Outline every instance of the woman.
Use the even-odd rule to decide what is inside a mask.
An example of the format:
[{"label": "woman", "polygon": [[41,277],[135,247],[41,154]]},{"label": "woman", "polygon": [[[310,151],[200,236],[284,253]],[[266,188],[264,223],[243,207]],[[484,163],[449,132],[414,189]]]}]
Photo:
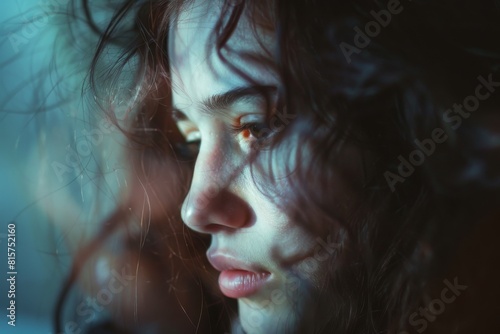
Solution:
[{"label": "woman", "polygon": [[[107,305],[114,323],[101,326],[120,331],[130,330],[160,332],[216,332],[229,331],[252,333],[455,333],[491,332],[498,325],[490,316],[497,307],[492,296],[498,293],[491,265],[498,256],[487,239],[498,230],[494,223],[498,213],[495,206],[499,193],[497,124],[500,48],[494,37],[500,31],[499,8],[496,1],[434,1],[390,2],[340,1],[134,1],[110,2],[115,13],[104,30],[96,22],[90,1],[83,1],[85,19],[100,38],[90,69],[91,94],[113,120],[117,102],[126,106],[123,120],[116,123],[128,137],[127,155],[130,162],[126,195],[93,241],[79,252],[57,309],[58,331],[65,329],[61,319],[66,294],[77,279],[101,259],[135,269],[124,276],[134,282],[117,303]],[[107,51],[121,50],[112,67],[106,67]],[[87,281],[89,295],[101,292],[104,287]],[[80,321],[91,332],[100,327]],[[112,239],[122,246],[109,249]]]}]

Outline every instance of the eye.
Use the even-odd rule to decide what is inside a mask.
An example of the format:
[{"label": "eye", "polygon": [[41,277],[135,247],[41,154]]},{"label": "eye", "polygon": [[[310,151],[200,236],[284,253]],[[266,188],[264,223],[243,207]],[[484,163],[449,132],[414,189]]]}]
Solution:
[{"label": "eye", "polygon": [[264,139],[270,136],[271,132],[270,128],[269,127],[266,123],[247,123],[234,128],[234,131],[241,133],[242,135],[245,139],[249,139],[251,137],[255,139],[260,140]]},{"label": "eye", "polygon": [[180,160],[187,161],[192,161],[196,160],[198,154],[200,149],[201,141],[201,136],[199,131],[192,131],[185,135],[185,140],[182,142],[176,144],[175,147],[177,156]]},{"label": "eye", "polygon": [[196,140],[198,141],[194,141],[178,143],[175,145],[176,155],[177,153],[177,158],[182,161],[192,161],[196,160],[200,148],[201,140]]},{"label": "eye", "polygon": [[241,117],[237,125],[233,125],[232,128],[233,132],[242,136],[243,139],[252,141],[253,140],[262,141],[270,137],[274,132],[271,126],[266,122],[262,121],[261,117],[254,115],[249,115]]}]

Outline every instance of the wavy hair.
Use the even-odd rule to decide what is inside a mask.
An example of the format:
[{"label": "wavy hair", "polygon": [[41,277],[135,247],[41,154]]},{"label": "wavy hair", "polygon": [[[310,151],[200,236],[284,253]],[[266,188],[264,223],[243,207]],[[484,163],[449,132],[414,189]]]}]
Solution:
[{"label": "wavy hair", "polygon": [[[221,15],[212,35],[220,57],[231,66],[227,43],[243,15],[249,15],[256,31],[265,30],[274,33],[278,53],[268,58],[243,55],[248,61],[273,66],[281,78],[280,97],[294,120],[269,143],[270,151],[293,134],[301,135],[312,154],[293,156],[299,167],[289,171],[294,193],[284,209],[294,221],[320,237],[332,232],[340,246],[334,257],[324,264],[329,274],[320,291],[311,291],[311,300],[320,300],[313,313],[305,311],[297,332],[334,333],[413,333],[420,329],[411,321],[412,315],[439,295],[445,279],[464,281],[470,288],[458,302],[448,306],[447,312],[425,328],[429,332],[467,333],[474,329],[491,330],[494,322],[488,317],[495,304],[474,309],[474,303],[492,287],[480,283],[492,280],[491,267],[497,253],[480,241],[498,230],[494,222],[498,214],[495,207],[499,194],[498,94],[494,91],[500,76],[500,45],[494,38],[500,35],[500,10],[497,1],[388,1],[317,0],[222,1]],[[129,144],[126,148],[131,169],[127,194],[93,241],[76,255],[72,271],[62,291],[56,313],[56,325],[60,328],[65,299],[89,259],[116,234],[123,246],[116,257],[120,263],[132,263],[137,273],[136,289],[143,292],[143,297],[129,296],[121,310],[114,304],[116,315],[134,314],[133,320],[120,321],[128,328],[154,323],[164,330],[175,328],[182,332],[221,332],[229,329],[236,305],[219,294],[204,256],[208,239],[183,227],[178,210],[188,190],[196,153],[182,138],[169,111],[171,107],[169,61],[166,48],[170,22],[190,1],[171,0],[143,1],[107,1],[111,16],[104,26],[97,22],[92,1],[81,0],[86,25],[99,39],[89,70],[87,84],[95,103],[125,133]],[[475,92],[477,85],[489,81],[489,96],[467,117],[449,111]],[[125,122],[120,123],[116,116],[117,104],[125,105]],[[468,268],[476,268],[476,258],[485,264],[475,276]],[[435,133],[446,140],[429,144]],[[236,75],[246,77],[244,71],[233,66]],[[435,151],[424,156],[426,145]]]}]

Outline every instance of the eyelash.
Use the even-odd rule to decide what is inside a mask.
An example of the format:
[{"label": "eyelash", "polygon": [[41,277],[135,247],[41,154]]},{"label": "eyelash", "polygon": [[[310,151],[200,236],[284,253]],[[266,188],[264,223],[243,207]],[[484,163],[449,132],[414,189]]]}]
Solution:
[{"label": "eyelash", "polygon": [[[260,133],[261,134],[263,130],[271,131],[267,123],[259,122],[251,122],[247,123],[244,123],[239,125],[235,125],[231,126],[231,131],[235,134],[237,135],[244,132],[244,131],[248,131],[251,136],[256,140],[262,140],[268,137],[269,133],[267,135],[260,137]],[[263,127],[259,130],[254,129],[255,126],[261,126]],[[254,135],[256,134],[252,132],[254,131],[261,132],[257,135]]]}]

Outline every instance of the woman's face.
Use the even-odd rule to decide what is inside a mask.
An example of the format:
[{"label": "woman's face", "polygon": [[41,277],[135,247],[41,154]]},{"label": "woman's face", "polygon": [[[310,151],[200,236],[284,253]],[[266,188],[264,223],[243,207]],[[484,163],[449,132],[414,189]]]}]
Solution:
[{"label": "woman's face", "polygon": [[[173,91],[173,103],[178,127],[188,142],[201,141],[189,192],[183,203],[182,216],[185,224],[195,231],[211,234],[212,240],[207,256],[214,267],[220,272],[219,283],[221,291],[228,297],[238,299],[240,319],[243,327],[247,332],[270,332],[293,325],[300,315],[306,287],[314,287],[319,280],[321,264],[332,254],[330,239],[315,240],[289,218],[279,204],[290,198],[290,189],[286,180],[294,175],[284,175],[285,168],[293,164],[292,153],[301,147],[298,138],[287,138],[287,145],[281,145],[273,160],[274,174],[266,173],[268,151],[264,151],[252,164],[249,159],[260,142],[292,121],[293,117],[283,110],[276,113],[269,123],[265,123],[267,104],[259,92],[266,91],[274,102],[280,82],[271,68],[244,60],[232,53],[224,53],[230,62],[246,72],[252,79],[252,84],[238,75],[218,57],[211,35],[220,11],[212,2],[196,1],[178,16],[171,29],[169,44]],[[243,17],[228,44],[237,51],[251,52],[264,56],[270,56],[257,40]],[[274,50],[272,36],[261,36],[267,50]],[[272,187],[273,199],[265,194],[262,187]]]}]

